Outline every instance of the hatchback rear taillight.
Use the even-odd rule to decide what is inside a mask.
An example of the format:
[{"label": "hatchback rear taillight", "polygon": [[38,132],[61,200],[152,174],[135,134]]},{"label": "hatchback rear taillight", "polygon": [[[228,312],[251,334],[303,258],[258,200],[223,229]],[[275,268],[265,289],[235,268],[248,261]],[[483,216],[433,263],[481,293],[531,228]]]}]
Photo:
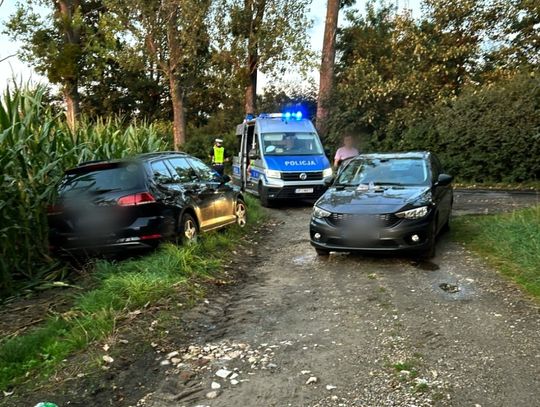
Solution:
[{"label": "hatchback rear taillight", "polygon": [[133,206],[151,203],[156,202],[155,198],[151,194],[147,192],[141,192],[143,193],[138,193],[125,196],[122,197],[117,200],[118,205],[123,206]]}]

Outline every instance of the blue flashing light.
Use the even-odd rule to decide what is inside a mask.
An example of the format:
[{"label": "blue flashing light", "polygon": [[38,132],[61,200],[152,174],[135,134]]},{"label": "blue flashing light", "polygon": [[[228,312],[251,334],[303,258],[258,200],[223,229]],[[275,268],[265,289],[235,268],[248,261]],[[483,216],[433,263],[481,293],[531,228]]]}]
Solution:
[{"label": "blue flashing light", "polygon": [[291,112],[285,112],[283,116],[285,120],[289,120],[291,117],[292,116]]},{"label": "blue flashing light", "polygon": [[303,115],[301,111],[297,111],[295,114],[296,121],[297,120],[301,120]]}]

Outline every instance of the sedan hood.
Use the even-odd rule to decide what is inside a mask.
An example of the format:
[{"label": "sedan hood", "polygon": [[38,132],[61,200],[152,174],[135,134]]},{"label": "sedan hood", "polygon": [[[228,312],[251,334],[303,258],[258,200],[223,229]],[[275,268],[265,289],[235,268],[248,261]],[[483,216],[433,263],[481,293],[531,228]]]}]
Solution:
[{"label": "sedan hood", "polygon": [[378,189],[362,190],[355,188],[347,188],[343,189],[332,187],[320,198],[316,205],[325,210],[336,213],[355,214],[380,214],[395,213],[412,204],[419,204],[430,202],[430,188],[426,186],[408,186],[406,187],[387,187]]}]

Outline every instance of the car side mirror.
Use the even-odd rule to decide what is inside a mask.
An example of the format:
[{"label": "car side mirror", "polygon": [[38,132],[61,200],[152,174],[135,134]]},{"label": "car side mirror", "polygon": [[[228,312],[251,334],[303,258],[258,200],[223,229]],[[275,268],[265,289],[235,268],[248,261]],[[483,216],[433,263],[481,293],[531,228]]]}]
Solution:
[{"label": "car side mirror", "polygon": [[450,184],[453,180],[453,178],[451,175],[445,174],[440,174],[437,181],[436,180],[435,186],[446,186]]},{"label": "car side mirror", "polygon": [[248,154],[248,157],[252,160],[256,160],[260,158],[260,157],[257,151],[255,150],[250,150]]},{"label": "car side mirror", "polygon": [[332,176],[332,177],[325,178],[324,180],[324,184],[326,187],[330,187],[334,182],[335,181],[335,177]]}]

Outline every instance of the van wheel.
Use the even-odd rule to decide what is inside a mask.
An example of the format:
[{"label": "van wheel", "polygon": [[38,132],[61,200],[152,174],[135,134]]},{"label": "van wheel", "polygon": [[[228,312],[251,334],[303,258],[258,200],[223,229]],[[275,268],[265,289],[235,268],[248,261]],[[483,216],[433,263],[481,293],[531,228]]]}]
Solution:
[{"label": "van wheel", "polygon": [[272,206],[272,202],[268,197],[267,193],[261,183],[260,183],[258,187],[259,198],[262,206],[265,207],[270,207]]},{"label": "van wheel", "polygon": [[197,223],[194,217],[190,213],[186,213],[182,216],[179,228],[178,242],[182,244],[187,245],[196,243],[198,239],[199,231]]}]

